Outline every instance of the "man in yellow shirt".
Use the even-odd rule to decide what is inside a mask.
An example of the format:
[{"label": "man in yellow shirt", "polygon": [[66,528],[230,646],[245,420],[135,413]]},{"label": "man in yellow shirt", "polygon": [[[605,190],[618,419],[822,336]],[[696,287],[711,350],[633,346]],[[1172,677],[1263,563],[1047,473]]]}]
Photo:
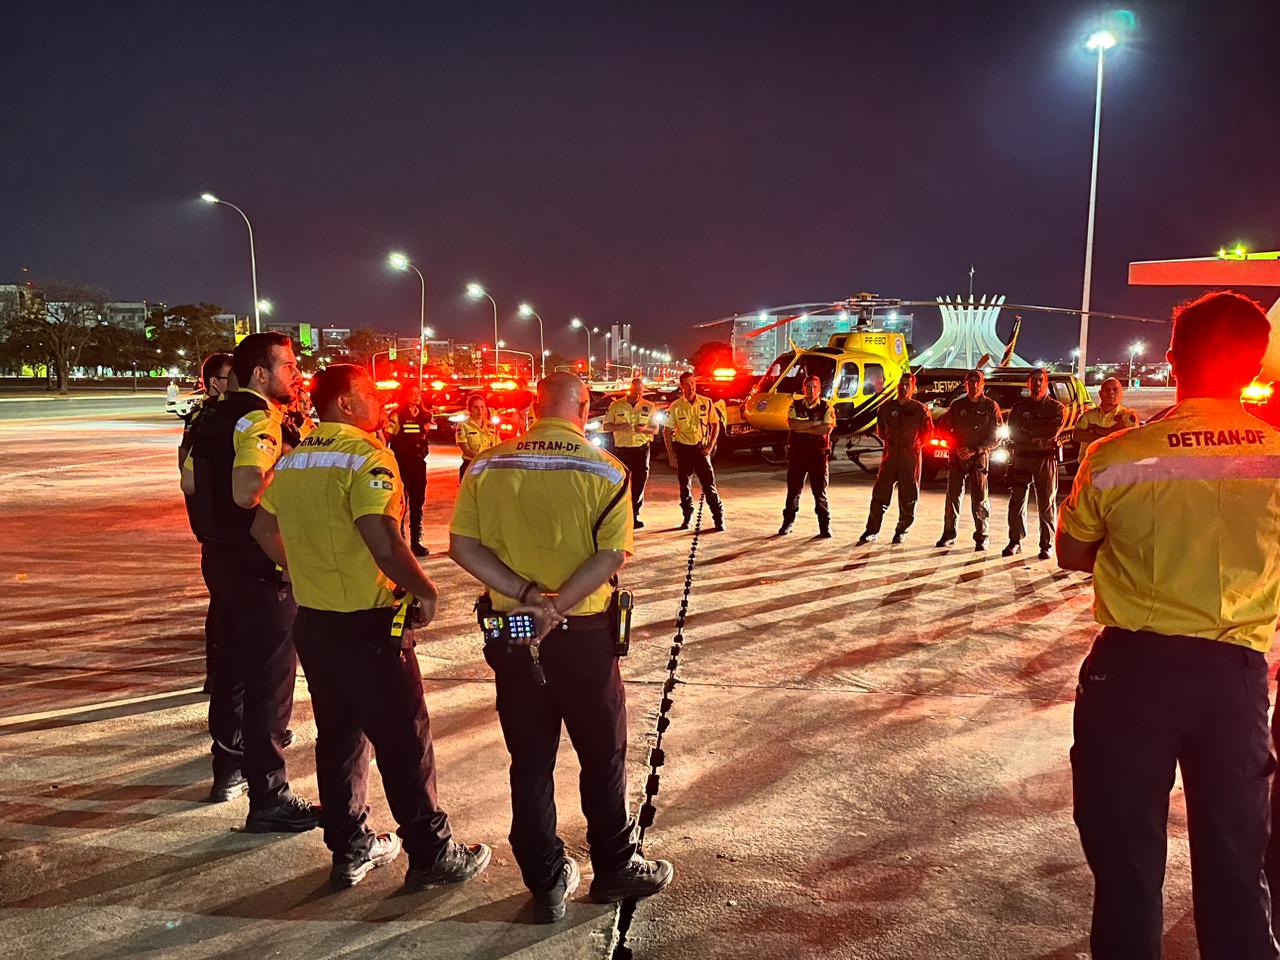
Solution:
[{"label": "man in yellow shirt", "polygon": [[494,611],[530,613],[535,619],[536,635],[511,646],[486,643],[485,656],[495,673],[499,719],[511,758],[512,822],[510,842],[525,883],[533,895],[535,921],[552,923],[565,915],[565,900],[579,883],[579,869],[556,834],[553,774],[562,726],[566,727],[581,766],[580,793],[594,873],[590,897],[600,903],[656,894],[670,882],[673,867],[665,861],[647,861],[638,855],[626,794],[626,705],[611,624],[612,582],[634,548],[626,471],[616,458],[588,442],[584,434],[590,399],[586,385],[569,373],[555,373],[538,382],[535,425],[527,433],[479,455],[462,481],[451,526],[450,557],[485,585]]},{"label": "man in yellow shirt", "polygon": [[191,526],[201,545],[201,569],[214,606],[227,615],[210,619],[205,627],[216,635],[210,645],[216,652],[209,670],[209,729],[212,739],[214,783],[208,799],[218,803],[248,791],[250,807],[245,829],[255,832],[306,831],[318,825],[313,805],[293,794],[289,786],[283,746],[292,710],[297,660],[290,633],[296,610],[289,584],[252,538],[250,528],[261,497],[271,480],[282,448],[281,426],[284,408],[294,399],[300,378],[290,339],[281,333],[249,334],[234,350],[231,367],[240,389],[230,391],[196,422],[181,480]]},{"label": "man in yellow shirt", "polygon": [[659,432],[656,405],[644,397],[644,381],[638,377],[632,380],[627,396],[613,401],[608,408],[602,424],[603,431],[612,434],[615,454],[629,470],[633,524],[635,530],[645,527],[639,516],[650,470],[650,452],[653,439]]},{"label": "man in yellow shirt", "polygon": [[680,529],[688,529],[693,518],[692,478],[695,474],[711,511],[715,531],[725,531],[723,505],[718,493],[711,459],[722,424],[720,411],[711,399],[697,394],[695,375],[691,372],[684,372],[679,379],[681,395],[668,409],[664,434],[668,458],[677,471],[683,520]]},{"label": "man in yellow shirt", "polygon": [[497,432],[491,420],[485,398],[479,394],[472,394],[466,403],[467,418],[455,426],[455,438],[460,450],[462,459],[459,471],[460,481],[473,460],[481,453],[495,446],[499,441]]},{"label": "man in yellow shirt", "polygon": [[[418,600],[421,627],[434,617],[437,593],[399,532],[406,504],[394,454],[374,435],[385,419],[382,400],[363,367],[335,363],[316,375],[313,394],[322,424],[281,460],[252,527],[253,535],[267,554],[289,571],[299,607],[293,634],[308,682],[317,726],[316,762],[325,841],[334,856],[330,880],[341,887],[357,884],[370,870],[393,862],[403,845],[410,859],[405,883],[415,886],[468,880],[486,867],[492,852],[483,844],[465,846],[452,840],[449,819],[438,803],[433,746],[419,667],[406,621],[409,598],[399,599],[402,590]],[[367,825],[366,791],[371,750],[377,754],[379,770],[399,835],[375,834]]]},{"label": "man in yellow shirt", "polygon": [[1094,573],[1094,616],[1103,627],[1079,673],[1071,754],[1076,822],[1095,883],[1091,944],[1093,957],[1143,960],[1160,957],[1168,804],[1177,766],[1182,769],[1192,860],[1196,926],[1201,956],[1248,960],[1278,956],[1263,865],[1268,841],[1268,785],[1275,766],[1268,737],[1266,660],[1280,609],[1280,433],[1242,410],[1240,392],[1258,372],[1269,335],[1268,319],[1254,302],[1236,293],[1212,293],[1176,310],[1169,358],[1177,384],[1177,402],[1163,417],[1092,444],[1059,520],[1057,546],[1060,567]]},{"label": "man in yellow shirt", "polygon": [[1078,420],[1072,431],[1072,439],[1079,444],[1082,455],[1089,444],[1119,430],[1138,426],[1138,416],[1132,409],[1122,406],[1123,386],[1117,378],[1108,378],[1099,386],[1099,406],[1090,408]]}]

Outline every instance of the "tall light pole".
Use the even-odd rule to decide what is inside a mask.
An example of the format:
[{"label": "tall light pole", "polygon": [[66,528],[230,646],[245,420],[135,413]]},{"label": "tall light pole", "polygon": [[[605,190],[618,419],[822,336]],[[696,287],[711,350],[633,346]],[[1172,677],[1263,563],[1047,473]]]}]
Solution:
[{"label": "tall light pole", "polygon": [[1145,349],[1145,345],[1141,340],[1130,345],[1129,352],[1129,387],[1132,388],[1134,384],[1134,367],[1135,357],[1142,354]]},{"label": "tall light pole", "polygon": [[420,346],[418,370],[418,377],[419,389],[422,385],[425,351],[425,342],[427,334],[427,328],[425,324],[425,278],[419,269],[402,252],[392,252],[388,257],[387,263],[391,268],[402,272],[410,270],[417,274],[420,280],[421,297],[420,302]]},{"label": "tall light pole", "polygon": [[588,381],[592,376],[591,364],[592,360],[591,335],[593,331],[598,332],[598,328],[592,328],[583,323],[580,319],[575,317],[571,319],[570,326],[575,329],[581,329],[586,333],[587,353],[587,365]]},{"label": "tall light pole", "polygon": [[248,230],[254,310],[254,332],[261,332],[260,315],[260,305],[256,272],[256,256],[252,226],[247,216],[241,208],[231,202],[223,200],[208,191],[201,195],[201,199],[205,202],[212,205],[220,204],[234,209],[243,219]]},{"label": "tall light pole", "polygon": [[545,378],[545,362],[546,352],[544,338],[543,320],[530,304],[526,303],[521,303],[518,309],[518,313],[522,318],[527,319],[531,316],[537,319],[539,326],[540,349],[539,353],[540,359],[540,378]]},{"label": "tall light pole", "polygon": [[492,303],[494,327],[494,372],[496,377],[499,371],[500,351],[498,344],[498,310],[495,299],[478,283],[472,282],[467,284],[466,290],[467,296],[473,300],[478,301],[483,298],[487,298]]},{"label": "tall light pole", "polygon": [[1088,329],[1091,289],[1091,281],[1098,171],[1105,51],[1114,48],[1118,42],[1115,34],[1106,30],[1099,30],[1091,35],[1086,42],[1086,49],[1097,52],[1097,68],[1094,129],[1089,203],[1088,212],[1079,341],[1080,361],[1080,374],[1082,381],[1086,379],[1087,363]]}]

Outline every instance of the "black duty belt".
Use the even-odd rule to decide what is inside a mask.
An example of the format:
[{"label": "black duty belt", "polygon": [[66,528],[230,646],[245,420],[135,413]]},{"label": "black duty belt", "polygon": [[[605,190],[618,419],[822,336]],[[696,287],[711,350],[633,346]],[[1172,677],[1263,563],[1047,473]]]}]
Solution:
[{"label": "black duty belt", "polygon": [[611,624],[611,615],[607,610],[598,613],[578,616],[570,616],[566,618],[560,629],[572,631],[589,631],[609,628]]}]

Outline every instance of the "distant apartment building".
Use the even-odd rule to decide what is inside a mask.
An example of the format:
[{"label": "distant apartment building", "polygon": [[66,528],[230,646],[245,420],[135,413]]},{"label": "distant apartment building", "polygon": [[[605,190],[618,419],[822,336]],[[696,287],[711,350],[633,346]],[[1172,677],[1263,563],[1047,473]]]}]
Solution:
[{"label": "distant apartment building", "polygon": [[[776,358],[789,351],[792,343],[803,349],[826,345],[833,334],[849,331],[853,321],[835,314],[815,316],[802,315],[791,321],[758,334],[751,334],[783,319],[781,315],[753,314],[736,318],[732,324],[731,337],[735,365],[757,374],[764,374]],[[892,312],[875,318],[875,325],[881,329],[902,333],[910,344],[913,328],[913,314]]]}]

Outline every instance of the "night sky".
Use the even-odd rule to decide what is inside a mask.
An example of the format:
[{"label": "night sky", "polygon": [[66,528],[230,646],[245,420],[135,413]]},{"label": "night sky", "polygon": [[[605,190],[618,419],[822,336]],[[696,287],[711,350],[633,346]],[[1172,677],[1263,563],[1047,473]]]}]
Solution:
[{"label": "night sky", "polygon": [[[768,305],[845,296],[863,290],[917,299],[967,290],[969,261],[976,262],[976,289],[1031,303],[1079,306],[1096,65],[1082,42],[1106,7],[1052,2],[610,4],[369,2],[20,2],[6,4],[0,76],[6,95],[4,150],[0,150],[0,283],[31,274],[101,284],[118,300],[215,301],[244,314],[251,309],[245,228],[233,211],[196,200],[207,189],[245,208],[257,232],[260,288],[282,319],[416,331],[417,278],[385,269],[387,251],[404,249],[428,276],[428,324],[457,339],[484,338],[492,313],[461,297],[466,280],[482,280],[497,298],[509,344],[536,350],[536,328],[507,317],[527,298],[547,321],[548,346],[567,351],[582,342],[566,325],[573,314],[599,325],[630,320],[636,342],[687,353],[706,336],[690,324]],[[1097,310],[1162,315],[1188,291],[1127,288],[1128,261],[1204,255],[1238,239],[1259,250],[1280,248],[1280,105],[1280,3],[1272,0],[1133,2],[1139,30],[1107,58],[1093,307]],[[1039,317],[1026,323],[1020,354],[1062,357],[1076,338],[1072,319]],[[1098,352],[1116,354],[1134,337],[1163,334],[1134,324],[1095,321],[1091,341]],[[932,341],[937,311],[917,309],[918,349]]]}]

